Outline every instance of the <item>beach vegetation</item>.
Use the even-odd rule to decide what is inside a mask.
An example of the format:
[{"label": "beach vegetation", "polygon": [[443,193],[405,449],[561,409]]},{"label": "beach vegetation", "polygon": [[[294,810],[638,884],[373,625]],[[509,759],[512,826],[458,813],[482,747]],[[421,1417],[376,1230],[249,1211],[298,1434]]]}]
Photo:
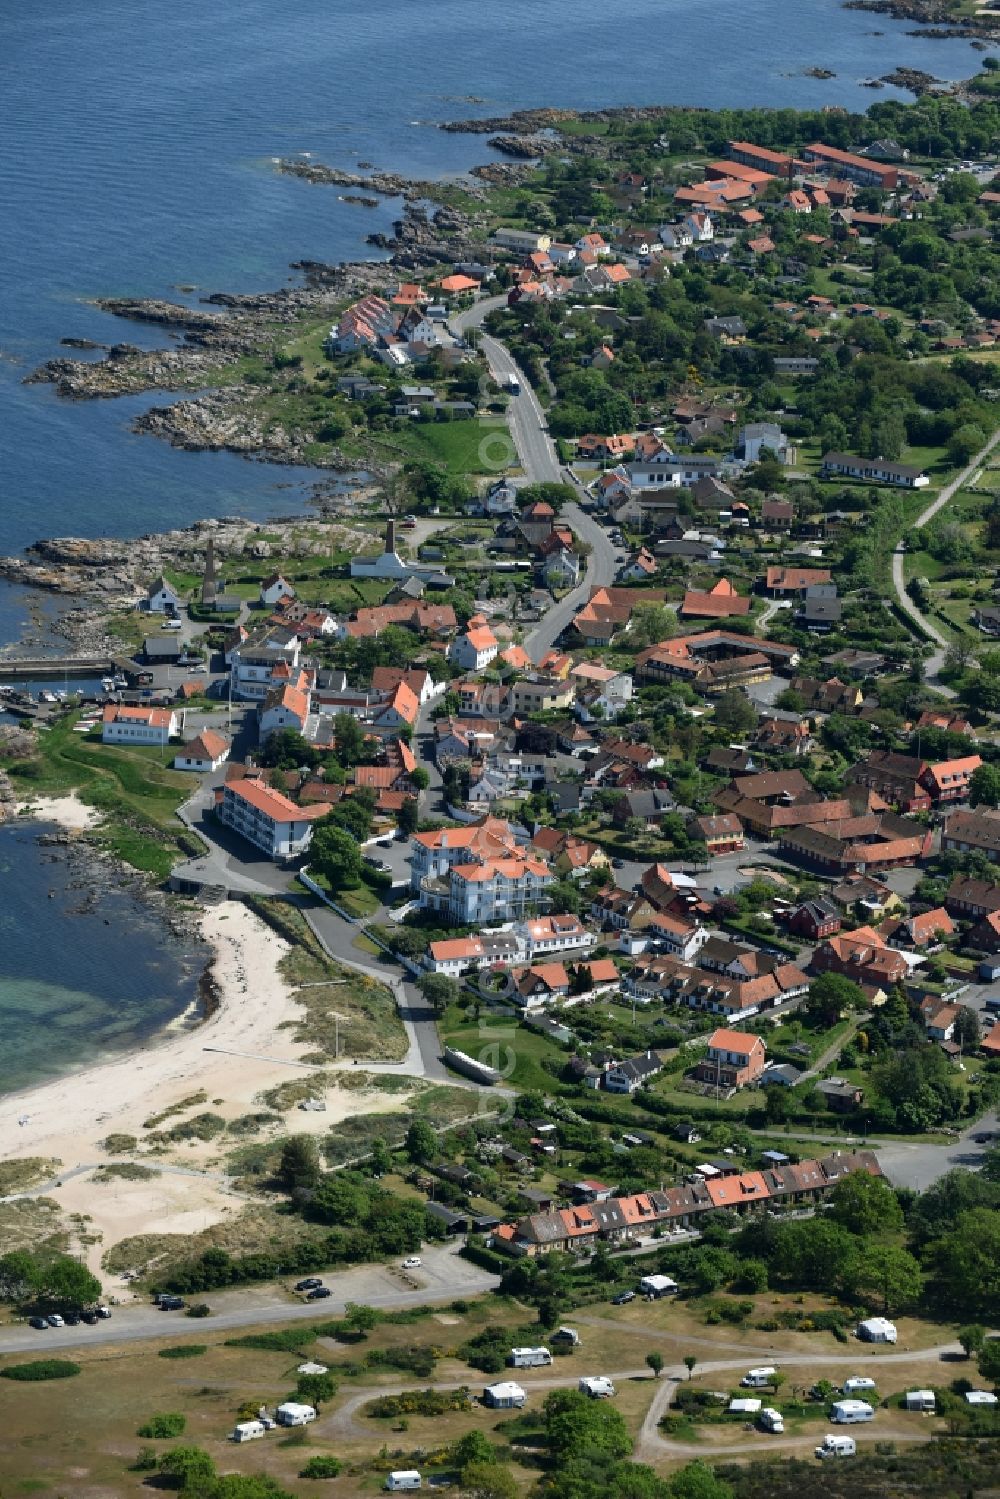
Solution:
[{"label": "beach vegetation", "polygon": [[138,1428],[137,1433],[140,1437],[162,1439],[174,1438],[182,1434],[186,1427],[186,1418],[183,1414],[174,1412],[156,1414],[151,1417]]},{"label": "beach vegetation", "polygon": [[74,1377],[82,1372],[81,1366],[72,1361],[63,1359],[44,1359],[22,1364],[10,1365],[0,1370],[0,1377],[10,1380],[22,1382],[40,1382]]}]

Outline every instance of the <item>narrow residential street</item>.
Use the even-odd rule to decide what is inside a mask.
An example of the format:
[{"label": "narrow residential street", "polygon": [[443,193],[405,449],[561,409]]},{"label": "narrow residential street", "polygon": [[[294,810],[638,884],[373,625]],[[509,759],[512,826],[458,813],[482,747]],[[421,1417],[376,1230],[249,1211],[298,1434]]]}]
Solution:
[{"label": "narrow residential street", "polygon": [[[954,691],[939,680],[949,643],[943,634],[918,608],[906,591],[905,584],[905,537],[897,545],[892,556],[892,581],[900,607],[935,642],[935,649],[925,662],[925,681],[944,697],[955,697]],[[1000,442],[1000,429],[996,429],[987,443],[958,476],[947,484],[914,522],[910,532],[911,539],[940,512],[985,462]]]}]

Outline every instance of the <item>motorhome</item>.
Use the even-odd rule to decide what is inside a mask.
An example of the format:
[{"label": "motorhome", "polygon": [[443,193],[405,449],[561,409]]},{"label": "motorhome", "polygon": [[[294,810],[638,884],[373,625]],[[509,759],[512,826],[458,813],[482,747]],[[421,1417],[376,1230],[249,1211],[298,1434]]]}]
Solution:
[{"label": "motorhome", "polygon": [[777,1409],[764,1407],[761,1411],[758,1418],[758,1426],[764,1431],[775,1434],[784,1434],[784,1423],[782,1414]]},{"label": "motorhome", "polygon": [[839,1458],[852,1457],[856,1455],[856,1441],[852,1438],[828,1433],[825,1437],[823,1443],[814,1449],[815,1455],[818,1459]]},{"label": "motorhome", "polygon": [[605,1376],[594,1376],[592,1377],[580,1377],[578,1389],[592,1398],[598,1399],[614,1397],[617,1391],[611,1379]]},{"label": "motorhome", "polygon": [[750,1369],[740,1382],[741,1386],[745,1388],[762,1388],[768,1386],[777,1371],[774,1366],[764,1366]]},{"label": "motorhome", "polygon": [[549,1365],[553,1362],[551,1351],[545,1347],[524,1347],[512,1349],[507,1362],[514,1367],[539,1367]]},{"label": "motorhome", "polygon": [[853,1424],[870,1421],[874,1418],[874,1409],[864,1401],[853,1399],[844,1399],[834,1403],[831,1408],[831,1419],[837,1424]]},{"label": "motorhome", "polygon": [[580,1337],[578,1332],[574,1329],[564,1326],[560,1326],[552,1335],[551,1341],[561,1343],[571,1347],[575,1347],[580,1345]]}]

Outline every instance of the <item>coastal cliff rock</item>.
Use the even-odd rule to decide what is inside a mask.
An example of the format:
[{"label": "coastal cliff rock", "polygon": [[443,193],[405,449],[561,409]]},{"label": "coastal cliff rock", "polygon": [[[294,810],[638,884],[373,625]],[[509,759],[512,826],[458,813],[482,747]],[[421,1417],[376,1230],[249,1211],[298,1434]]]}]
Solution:
[{"label": "coastal cliff rock", "polygon": [[[277,163],[277,170],[317,185],[343,186],[388,196],[401,196],[408,201],[420,199],[436,199],[441,193],[441,182],[409,178],[399,173],[374,171],[362,174],[301,158],[284,158]],[[469,191],[475,195],[475,187],[468,187]]]}]

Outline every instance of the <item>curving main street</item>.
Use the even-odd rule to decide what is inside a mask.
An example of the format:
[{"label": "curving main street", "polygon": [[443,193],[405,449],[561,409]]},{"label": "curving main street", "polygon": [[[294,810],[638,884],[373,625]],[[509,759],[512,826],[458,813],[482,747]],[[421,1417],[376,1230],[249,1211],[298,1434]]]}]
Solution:
[{"label": "curving main street", "polygon": [[[526,483],[570,483],[583,497],[586,493],[570,471],[561,468],[553,441],[549,435],[545,414],[534,388],[503,342],[482,331],[478,342],[493,375],[501,382],[512,376],[519,382],[519,393],[511,395],[507,410],[509,428]],[[604,529],[575,502],[563,506],[559,517],[589,549],[583,580],[545,615],[525,639],[525,649],[536,663],[547,653],[589,597],[593,587],[613,584],[617,570],[617,555]],[[461,336],[471,328],[479,328],[490,313],[506,306],[505,296],[486,298],[452,317],[452,330]]]}]

